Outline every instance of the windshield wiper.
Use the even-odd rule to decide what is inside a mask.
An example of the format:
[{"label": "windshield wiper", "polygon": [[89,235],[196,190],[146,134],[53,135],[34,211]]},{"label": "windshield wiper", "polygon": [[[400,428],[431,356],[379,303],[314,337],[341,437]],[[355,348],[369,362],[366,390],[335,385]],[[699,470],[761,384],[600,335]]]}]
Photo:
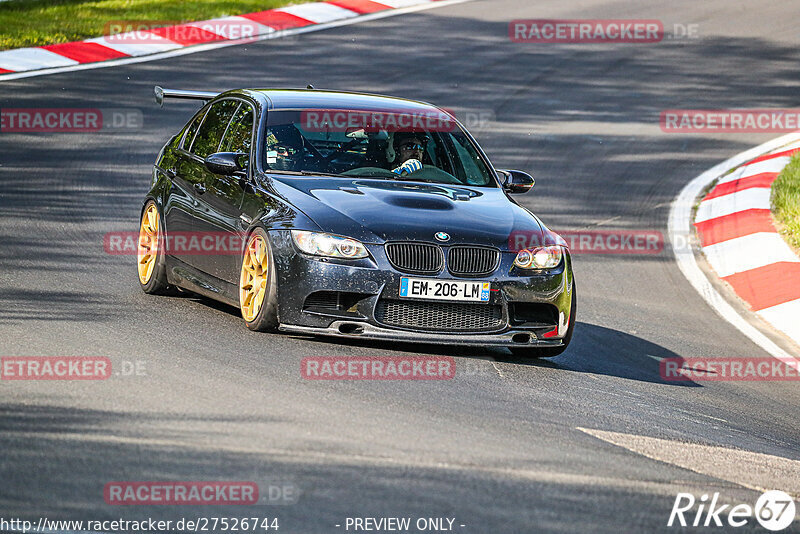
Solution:
[{"label": "windshield wiper", "polygon": [[404,182],[413,182],[428,183],[444,185],[457,185],[455,184],[450,184],[446,182],[441,182],[433,180],[427,179],[416,179],[412,178],[408,179],[402,179],[405,178],[410,178],[408,177],[400,177],[392,179],[395,181]]},{"label": "windshield wiper", "polygon": [[321,172],[311,171],[301,171],[279,170],[268,169],[268,172],[274,174],[285,174],[299,176],[318,176],[341,177],[348,177],[347,175],[332,173]]}]

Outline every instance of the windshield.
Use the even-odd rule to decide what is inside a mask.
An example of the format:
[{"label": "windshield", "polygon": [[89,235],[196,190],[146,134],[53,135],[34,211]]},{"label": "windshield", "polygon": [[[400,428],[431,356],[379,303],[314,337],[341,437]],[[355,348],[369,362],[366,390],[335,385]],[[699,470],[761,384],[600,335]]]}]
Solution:
[{"label": "windshield", "polygon": [[449,115],[439,111],[417,114],[386,112],[335,110],[284,110],[269,112],[264,167],[272,172],[287,173],[338,175],[478,186],[496,186],[491,173],[472,142]]}]

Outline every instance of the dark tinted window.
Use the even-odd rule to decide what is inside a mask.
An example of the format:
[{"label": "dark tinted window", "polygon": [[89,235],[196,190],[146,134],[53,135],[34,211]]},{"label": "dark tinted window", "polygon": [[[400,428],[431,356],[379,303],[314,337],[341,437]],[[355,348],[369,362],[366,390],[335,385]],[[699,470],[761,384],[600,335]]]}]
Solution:
[{"label": "dark tinted window", "polygon": [[217,151],[222,137],[225,132],[229,122],[238,106],[239,102],[234,100],[223,100],[213,104],[209,110],[203,123],[198,131],[191,150],[195,154],[203,158]]},{"label": "dark tinted window", "polygon": [[239,152],[249,154],[251,149],[252,139],[252,129],[254,118],[254,113],[252,107],[248,104],[242,103],[236,112],[231,122],[220,146],[220,151],[225,152]]},{"label": "dark tinted window", "polygon": [[[282,171],[333,174],[348,176],[496,187],[493,174],[475,145],[449,114],[437,109],[402,111],[342,110],[274,110],[269,112],[264,146],[265,168],[278,172]],[[415,171],[403,171],[402,166],[413,159],[421,166]]]},{"label": "dark tinted window", "polygon": [[202,111],[191,123],[187,129],[186,133],[182,141],[181,147],[188,150],[191,145],[193,139],[205,115],[205,110]]}]

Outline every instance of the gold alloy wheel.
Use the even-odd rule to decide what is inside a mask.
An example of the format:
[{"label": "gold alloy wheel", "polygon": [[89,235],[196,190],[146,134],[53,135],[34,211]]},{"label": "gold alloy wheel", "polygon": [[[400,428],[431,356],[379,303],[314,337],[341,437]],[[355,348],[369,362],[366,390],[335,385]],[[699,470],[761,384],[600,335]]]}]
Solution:
[{"label": "gold alloy wheel", "polygon": [[156,264],[159,242],[159,215],[156,205],[151,203],[147,208],[142,217],[139,235],[138,248],[137,254],[138,258],[138,270],[140,281],[145,286],[150,280]]},{"label": "gold alloy wheel", "polygon": [[250,238],[245,252],[240,275],[240,304],[243,317],[249,323],[255,320],[264,302],[269,272],[269,262],[266,245],[262,235],[255,234]]}]

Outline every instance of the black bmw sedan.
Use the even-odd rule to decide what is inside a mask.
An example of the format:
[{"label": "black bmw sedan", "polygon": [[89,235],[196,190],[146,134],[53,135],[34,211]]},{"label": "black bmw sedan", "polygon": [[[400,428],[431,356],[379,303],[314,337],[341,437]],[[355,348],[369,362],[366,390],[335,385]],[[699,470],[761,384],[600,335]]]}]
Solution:
[{"label": "black bmw sedan", "polygon": [[241,89],[220,94],[155,88],[158,104],[169,98],[196,99],[204,105],[163,147],[154,166],[151,187],[143,204],[138,244],[138,277],[144,292],[164,295],[179,287],[239,307],[247,328],[343,337],[508,347],[516,354],[527,357],[555,356],[570,343],[576,318],[576,293],[567,243],[509,196],[529,191],[535,181],[524,172],[495,169],[474,139],[451,114],[431,104],[376,95],[312,90]]}]

